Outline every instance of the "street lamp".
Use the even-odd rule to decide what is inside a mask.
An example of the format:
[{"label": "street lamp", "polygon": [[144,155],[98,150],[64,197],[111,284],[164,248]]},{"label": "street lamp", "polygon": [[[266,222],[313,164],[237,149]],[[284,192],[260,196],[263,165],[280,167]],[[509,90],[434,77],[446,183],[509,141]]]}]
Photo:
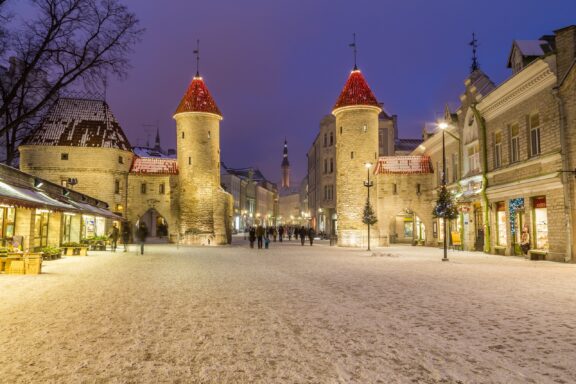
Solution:
[{"label": "street lamp", "polygon": [[[437,125],[442,131],[442,176],[441,180],[442,188],[446,189],[446,166],[445,143],[445,130],[448,126],[447,122],[442,122]],[[443,221],[444,226],[443,231],[443,256],[442,261],[450,261],[447,257],[447,229],[446,216],[446,212],[444,212]]]},{"label": "street lamp", "polygon": [[[373,183],[370,179],[370,169],[372,166],[372,164],[368,162],[365,165],[365,166],[367,170],[367,181],[364,181],[364,185],[367,189],[367,204],[369,207],[370,203],[370,189],[373,185]],[[370,251],[370,224],[368,221],[367,226],[368,243],[367,250]]]}]

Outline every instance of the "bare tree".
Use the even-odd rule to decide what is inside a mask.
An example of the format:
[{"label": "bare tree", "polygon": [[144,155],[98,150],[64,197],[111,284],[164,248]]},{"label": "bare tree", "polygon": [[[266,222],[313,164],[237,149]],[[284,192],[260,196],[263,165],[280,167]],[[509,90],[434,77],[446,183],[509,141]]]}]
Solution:
[{"label": "bare tree", "polygon": [[[28,131],[38,117],[56,98],[61,90],[80,83],[89,88],[98,87],[109,74],[122,78],[126,76],[129,65],[127,56],[140,39],[143,32],[135,15],[117,0],[30,0],[37,15],[31,20],[27,20],[5,32],[6,49],[0,51],[0,62],[9,63],[8,67],[0,68],[0,139],[6,147],[6,162],[10,164],[16,154],[16,147],[24,134]],[[0,18],[3,17],[3,9],[10,0],[0,0]]]}]

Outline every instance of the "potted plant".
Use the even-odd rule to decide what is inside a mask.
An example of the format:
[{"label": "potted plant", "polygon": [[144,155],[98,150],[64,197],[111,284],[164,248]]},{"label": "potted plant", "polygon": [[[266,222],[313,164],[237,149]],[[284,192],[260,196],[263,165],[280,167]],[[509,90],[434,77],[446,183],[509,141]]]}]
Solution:
[{"label": "potted plant", "polygon": [[87,244],[82,244],[75,242],[68,242],[62,244],[61,247],[64,251],[64,255],[69,256],[87,256],[87,252],[88,248]]}]

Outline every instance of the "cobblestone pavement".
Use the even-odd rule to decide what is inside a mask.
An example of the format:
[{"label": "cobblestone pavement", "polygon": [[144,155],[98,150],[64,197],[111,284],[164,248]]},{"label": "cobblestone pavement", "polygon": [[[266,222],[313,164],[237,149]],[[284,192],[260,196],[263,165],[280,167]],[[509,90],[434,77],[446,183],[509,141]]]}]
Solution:
[{"label": "cobblestone pavement", "polygon": [[523,259],[450,251],[450,262],[441,262],[442,250],[417,247],[389,247],[371,252],[331,247],[322,242],[310,247],[293,243],[272,243],[269,250],[249,249],[242,238],[236,238],[234,246],[213,248],[180,248],[170,245],[149,245],[144,256],[131,253],[92,252],[89,257],[68,257],[61,260],[45,262],[42,276],[0,275],[0,382],[5,383],[575,383],[576,377],[576,265],[527,261]]}]

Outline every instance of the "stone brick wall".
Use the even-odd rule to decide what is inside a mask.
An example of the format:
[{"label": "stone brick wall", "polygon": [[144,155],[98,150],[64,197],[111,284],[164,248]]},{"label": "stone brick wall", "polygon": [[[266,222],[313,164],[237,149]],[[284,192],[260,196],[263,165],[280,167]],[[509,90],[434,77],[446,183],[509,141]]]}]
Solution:
[{"label": "stone brick wall", "polygon": [[[74,186],[68,186],[74,190],[91,196],[108,203],[110,211],[115,211],[119,203],[125,208],[127,204],[126,195],[128,173],[132,163],[133,156],[132,152],[117,149],[107,148],[68,147],[54,146],[37,146],[27,145],[19,147],[20,155],[20,169],[24,172],[29,173],[57,184],[61,184],[61,181],[70,178],[76,178],[79,182]],[[115,180],[120,181],[120,193],[115,194]],[[62,153],[68,154],[68,160],[61,160]]]},{"label": "stone brick wall", "polygon": [[[362,222],[363,212],[367,194],[364,182],[367,177],[366,163],[375,164],[378,158],[378,118],[379,108],[358,106],[339,108],[333,112],[336,118],[336,134],[337,138],[336,153],[336,204],[338,216],[338,246],[362,246],[362,238],[366,236],[366,227]],[[376,209],[378,182],[377,178],[372,178],[374,185],[371,191],[371,205]],[[372,227],[372,235],[374,239],[372,245],[377,246],[379,242],[379,223]]]}]

